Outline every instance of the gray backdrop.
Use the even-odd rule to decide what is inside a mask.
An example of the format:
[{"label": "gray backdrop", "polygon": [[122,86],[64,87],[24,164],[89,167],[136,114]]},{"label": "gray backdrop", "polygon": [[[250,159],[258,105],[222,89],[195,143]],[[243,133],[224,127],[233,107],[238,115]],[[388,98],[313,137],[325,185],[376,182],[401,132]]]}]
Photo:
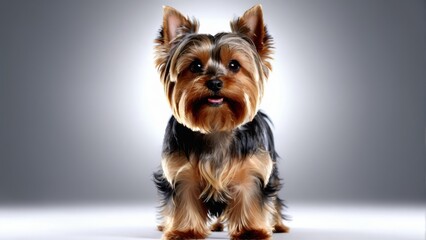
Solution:
[{"label": "gray backdrop", "polygon": [[[163,132],[170,113],[153,62],[153,43],[162,19],[162,5],[171,5],[188,15],[197,17],[205,31],[229,31],[229,21],[259,1],[43,1],[0,1],[0,203],[133,202],[155,201],[156,194],[151,178],[152,173],[159,165]],[[281,157],[279,167],[286,186],[280,194],[290,203],[302,201],[422,201],[425,195],[425,128],[426,116],[425,1],[355,0],[294,0],[290,1],[262,1],[265,19],[276,46],[274,68],[262,107],[273,119],[277,149]]]}]

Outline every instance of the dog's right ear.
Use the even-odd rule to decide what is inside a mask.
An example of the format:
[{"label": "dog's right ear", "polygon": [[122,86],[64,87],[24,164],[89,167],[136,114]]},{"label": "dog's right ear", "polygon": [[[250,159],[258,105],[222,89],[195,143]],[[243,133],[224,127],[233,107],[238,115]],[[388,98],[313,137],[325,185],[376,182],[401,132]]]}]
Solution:
[{"label": "dog's right ear", "polygon": [[198,31],[198,23],[194,18],[192,21],[175,9],[169,6],[163,6],[163,24],[160,30],[160,36],[156,39],[160,44],[164,44],[168,45],[177,37],[183,34],[194,33]]},{"label": "dog's right ear", "polygon": [[231,26],[232,32],[247,35],[251,39],[257,50],[262,59],[269,69],[271,69],[271,65],[268,61],[273,58],[271,57],[273,50],[272,43],[272,38],[269,34],[263,20],[263,14],[262,5],[258,4],[249,9],[240,17],[232,21],[231,22]]}]

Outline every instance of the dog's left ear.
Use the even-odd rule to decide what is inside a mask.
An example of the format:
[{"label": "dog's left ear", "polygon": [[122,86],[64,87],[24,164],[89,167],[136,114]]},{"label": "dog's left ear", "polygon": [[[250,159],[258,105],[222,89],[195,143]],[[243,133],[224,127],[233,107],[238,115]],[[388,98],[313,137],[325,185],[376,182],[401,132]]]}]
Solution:
[{"label": "dog's left ear", "polygon": [[248,10],[240,17],[231,22],[231,26],[232,32],[237,33],[242,33],[248,35],[252,40],[256,47],[256,48],[261,55],[266,51],[269,53],[271,45],[272,38],[268,35],[266,27],[263,20],[263,15],[262,6],[259,4],[254,6]]}]

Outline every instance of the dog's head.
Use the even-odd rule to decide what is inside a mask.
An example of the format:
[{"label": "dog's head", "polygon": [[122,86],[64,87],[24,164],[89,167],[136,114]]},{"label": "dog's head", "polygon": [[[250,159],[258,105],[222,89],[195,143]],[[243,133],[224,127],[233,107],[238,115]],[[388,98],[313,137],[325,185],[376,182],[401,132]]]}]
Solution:
[{"label": "dog's head", "polygon": [[231,32],[224,32],[213,35],[197,33],[199,24],[196,19],[189,19],[176,10],[170,7],[164,7],[163,23],[156,41],[156,58],[155,63],[160,73],[165,92],[173,112],[174,117],[181,123],[193,130],[203,133],[209,133],[221,131],[229,131],[247,122],[251,121],[256,114],[264,91],[264,86],[271,68],[272,39],[268,33],[263,20],[263,12],[259,4],[246,11],[241,17],[231,21]]}]

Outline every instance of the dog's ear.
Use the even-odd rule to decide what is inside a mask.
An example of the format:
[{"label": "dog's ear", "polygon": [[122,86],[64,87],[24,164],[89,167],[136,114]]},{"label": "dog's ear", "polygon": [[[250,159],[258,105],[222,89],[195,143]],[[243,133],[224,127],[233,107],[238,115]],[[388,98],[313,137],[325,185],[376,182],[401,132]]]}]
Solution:
[{"label": "dog's ear", "polygon": [[270,51],[271,44],[272,38],[268,35],[266,27],[263,20],[263,15],[262,6],[259,4],[254,6],[248,10],[240,17],[236,19],[231,22],[231,26],[232,32],[237,33],[241,33],[245,34],[250,37],[259,53],[261,54],[266,51]]},{"label": "dog's ear", "polygon": [[161,44],[168,44],[174,40],[177,36],[188,33],[194,33],[198,31],[198,23],[194,18],[192,21],[190,20],[174,8],[167,6],[163,6],[163,24],[160,30],[160,35],[158,39]]}]

